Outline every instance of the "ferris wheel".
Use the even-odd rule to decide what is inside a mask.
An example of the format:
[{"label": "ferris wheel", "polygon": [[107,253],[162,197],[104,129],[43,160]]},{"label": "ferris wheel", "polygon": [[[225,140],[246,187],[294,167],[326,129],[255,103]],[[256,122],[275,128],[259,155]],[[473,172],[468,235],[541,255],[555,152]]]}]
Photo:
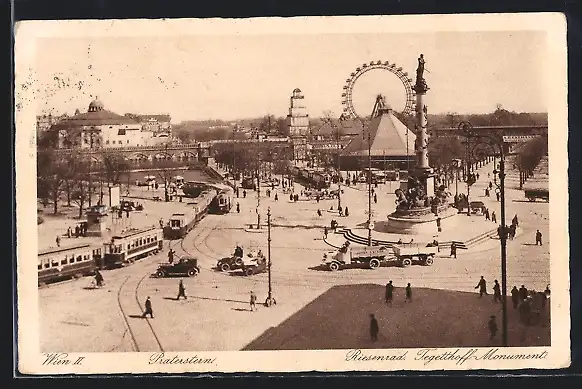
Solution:
[{"label": "ferris wheel", "polygon": [[413,80],[408,77],[408,73],[403,71],[402,67],[388,61],[372,61],[369,63],[365,63],[353,71],[343,87],[342,99],[343,111],[342,117],[347,118],[360,118],[354,107],[353,98],[353,93],[357,80],[367,73],[373,71],[387,71],[399,78],[404,88],[406,99],[402,114],[412,114],[415,110],[415,98],[416,94],[413,88]]}]

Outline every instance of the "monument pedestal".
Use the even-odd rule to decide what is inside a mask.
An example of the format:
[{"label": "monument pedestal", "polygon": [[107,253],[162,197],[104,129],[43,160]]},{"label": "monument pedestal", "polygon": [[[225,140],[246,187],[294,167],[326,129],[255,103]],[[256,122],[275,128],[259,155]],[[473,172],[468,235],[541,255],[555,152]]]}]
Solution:
[{"label": "monument pedestal", "polygon": [[458,219],[458,210],[449,205],[438,207],[436,215],[431,207],[418,208],[407,210],[398,210],[388,216],[388,222],[377,227],[376,230],[380,232],[391,233],[417,235],[422,235],[437,234],[442,231],[454,229],[457,225]]},{"label": "monument pedestal", "polygon": [[87,236],[98,237],[102,237],[105,235],[109,225],[107,212],[105,211],[105,207],[95,207],[86,213],[87,217]]}]

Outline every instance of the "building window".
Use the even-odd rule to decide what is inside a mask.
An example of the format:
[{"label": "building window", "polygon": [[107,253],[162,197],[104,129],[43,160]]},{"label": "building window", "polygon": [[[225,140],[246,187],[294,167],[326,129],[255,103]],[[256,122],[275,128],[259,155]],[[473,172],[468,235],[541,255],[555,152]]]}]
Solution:
[{"label": "building window", "polygon": [[126,129],[119,129],[118,131],[118,135],[126,135]]}]

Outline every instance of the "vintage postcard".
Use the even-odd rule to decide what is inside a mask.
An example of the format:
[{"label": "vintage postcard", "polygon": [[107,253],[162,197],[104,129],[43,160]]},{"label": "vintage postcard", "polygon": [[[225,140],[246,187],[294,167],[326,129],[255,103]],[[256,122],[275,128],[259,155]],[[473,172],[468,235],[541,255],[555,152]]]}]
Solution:
[{"label": "vintage postcard", "polygon": [[28,21],[15,26],[15,73],[18,317],[18,368],[21,373],[38,374],[447,370],[547,368],[568,367],[570,359],[566,39],[566,19],[560,14],[497,14],[491,15],[386,16],[231,19]]}]

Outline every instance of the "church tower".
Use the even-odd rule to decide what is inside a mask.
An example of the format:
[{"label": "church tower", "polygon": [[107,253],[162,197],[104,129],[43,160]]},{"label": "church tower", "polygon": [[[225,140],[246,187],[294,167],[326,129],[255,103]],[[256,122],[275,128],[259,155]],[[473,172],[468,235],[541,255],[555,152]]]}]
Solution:
[{"label": "church tower", "polygon": [[287,116],[287,125],[289,129],[289,135],[292,137],[307,136],[309,131],[309,116],[307,113],[304,101],[304,97],[300,89],[296,87],[293,91],[290,101],[289,113]]}]

